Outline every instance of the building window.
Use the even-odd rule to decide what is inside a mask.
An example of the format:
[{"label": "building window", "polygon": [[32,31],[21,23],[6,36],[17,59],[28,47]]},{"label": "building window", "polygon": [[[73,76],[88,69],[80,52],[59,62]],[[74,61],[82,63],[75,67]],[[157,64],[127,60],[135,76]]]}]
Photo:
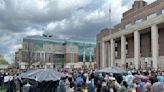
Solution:
[{"label": "building window", "polygon": [[119,52],[115,51],[115,57],[118,57],[118,53]]},{"label": "building window", "polygon": [[125,44],[128,45],[128,42],[126,40]]},{"label": "building window", "polygon": [[115,63],[116,67],[118,66],[118,63]]},{"label": "building window", "polygon": [[128,56],[128,41],[126,41],[126,56]]},{"label": "building window", "polygon": [[25,69],[29,68],[28,67],[28,65],[25,65]]},{"label": "building window", "polygon": [[35,68],[35,65],[32,65],[33,68]]},{"label": "building window", "polygon": [[43,65],[41,65],[41,68],[43,68]]},{"label": "building window", "polygon": [[43,60],[44,58],[44,54],[43,52],[41,57],[42,57]]},{"label": "building window", "polygon": [[132,61],[131,63],[130,61],[130,65],[133,65]]},{"label": "building window", "polygon": [[155,13],[151,14],[147,16],[147,20],[151,19],[156,17],[157,15],[158,14]]},{"label": "building window", "polygon": [[41,59],[40,58],[40,53],[36,53],[37,55],[37,60]]},{"label": "building window", "polygon": [[70,58],[71,63],[74,63],[74,48],[72,48],[70,49],[71,53]]},{"label": "building window", "polygon": [[47,65],[47,68],[50,68],[50,65]]},{"label": "building window", "polygon": [[47,46],[47,50],[50,51],[52,49],[48,47]]},{"label": "building window", "polygon": [[115,47],[117,47],[117,43],[115,43]]},{"label": "building window", "polygon": [[126,48],[125,52],[126,50],[126,56],[128,56],[128,50]]},{"label": "building window", "polygon": [[70,50],[72,54],[74,52],[74,48],[72,48]]},{"label": "building window", "polygon": [[128,28],[132,26],[132,24],[130,23],[126,25],[125,28]]},{"label": "building window", "polygon": [[139,19],[135,21],[135,24],[139,24],[139,23],[143,22],[143,19]]},{"label": "building window", "polygon": [[164,14],[164,9],[162,9],[162,14]]}]

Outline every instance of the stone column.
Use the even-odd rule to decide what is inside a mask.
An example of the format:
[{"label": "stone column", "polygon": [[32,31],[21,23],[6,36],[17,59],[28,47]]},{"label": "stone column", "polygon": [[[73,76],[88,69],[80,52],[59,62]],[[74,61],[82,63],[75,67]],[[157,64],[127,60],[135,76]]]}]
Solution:
[{"label": "stone column", "polygon": [[140,59],[140,35],[139,31],[135,31],[134,34],[134,60],[135,68],[138,69],[140,67],[138,67]]},{"label": "stone column", "polygon": [[105,64],[104,64],[106,68],[108,65],[108,44],[109,43],[105,42],[104,55],[105,60],[104,58]]},{"label": "stone column", "polygon": [[126,61],[126,45],[125,42],[126,44],[126,39],[124,35],[122,35],[121,38],[121,66],[125,65]]},{"label": "stone column", "polygon": [[151,45],[152,49],[152,56],[153,66],[156,70],[157,69],[159,60],[159,47],[158,34],[158,29],[157,25],[152,25],[151,28],[151,43],[152,47]]},{"label": "stone column", "polygon": [[111,66],[114,66],[115,56],[115,43],[114,39],[111,39],[110,41],[111,45],[110,43],[111,47],[110,51],[111,49],[111,55],[110,53],[111,57],[110,56],[111,59],[111,64],[110,62]]},{"label": "stone column", "polygon": [[101,58],[101,62],[99,63],[102,63],[101,69],[102,68],[106,67],[105,66],[105,44],[106,43],[102,42],[102,51]]},{"label": "stone column", "polygon": [[42,60],[42,53],[43,52],[39,51],[40,55],[40,59],[39,59],[42,63],[43,58]]},{"label": "stone column", "polygon": [[85,67],[85,60],[86,62],[85,53],[85,49],[83,49],[83,67]]},{"label": "stone column", "polygon": [[45,63],[46,61],[46,54],[45,56],[46,52],[44,52],[44,56],[43,59]]},{"label": "stone column", "polygon": [[107,58],[108,60],[108,64],[107,62],[108,66],[107,64],[108,67],[111,66],[111,46],[109,41],[108,43],[108,49],[107,47],[108,51],[107,49],[108,54]]}]

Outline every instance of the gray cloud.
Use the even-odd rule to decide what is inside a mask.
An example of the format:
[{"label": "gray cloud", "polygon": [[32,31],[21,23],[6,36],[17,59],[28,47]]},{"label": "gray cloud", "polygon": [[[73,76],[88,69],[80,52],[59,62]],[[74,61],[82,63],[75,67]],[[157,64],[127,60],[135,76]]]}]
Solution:
[{"label": "gray cloud", "polygon": [[[12,55],[13,57],[15,51],[21,47],[22,38],[27,36],[29,35],[33,35],[47,33],[55,35],[58,35],[62,37],[65,35],[68,36],[81,36],[90,38],[95,39],[96,34],[102,29],[106,27],[109,27],[109,7],[111,7],[112,11],[112,26],[120,22],[121,16],[122,18],[122,13],[130,8],[132,4],[132,0],[117,0],[117,2],[112,0],[0,0],[0,38],[1,36],[0,43],[0,52],[4,54],[5,58],[10,62],[12,62]],[[155,0],[146,0],[150,3]],[[41,30],[44,28],[46,30]]]}]

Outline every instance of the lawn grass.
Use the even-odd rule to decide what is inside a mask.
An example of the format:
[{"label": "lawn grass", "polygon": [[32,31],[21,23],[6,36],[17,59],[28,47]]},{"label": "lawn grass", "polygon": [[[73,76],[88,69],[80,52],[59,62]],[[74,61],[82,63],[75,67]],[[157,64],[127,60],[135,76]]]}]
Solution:
[{"label": "lawn grass", "polygon": [[6,90],[4,89],[0,89],[0,92],[6,92]]}]

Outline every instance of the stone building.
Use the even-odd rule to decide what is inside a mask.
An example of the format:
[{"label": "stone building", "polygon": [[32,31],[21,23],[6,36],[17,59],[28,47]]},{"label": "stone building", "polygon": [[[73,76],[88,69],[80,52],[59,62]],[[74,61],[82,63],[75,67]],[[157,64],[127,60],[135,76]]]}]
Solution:
[{"label": "stone building", "polygon": [[96,55],[96,59],[98,67],[101,68],[109,66],[116,66],[134,68],[138,68],[136,69],[142,68],[146,68],[150,67],[155,69],[159,68],[164,69],[164,0],[157,0],[154,2],[150,4],[142,0],[135,0],[133,5],[132,8],[127,11],[123,13],[123,18],[121,19],[121,23],[118,24],[113,27],[115,28],[109,29],[104,29],[99,33],[97,34]]},{"label": "stone building", "polygon": [[[21,49],[15,53],[15,58],[16,62],[18,62],[22,68],[27,68],[28,64],[31,64],[31,68],[47,68],[60,67],[71,68],[76,67],[80,67],[85,64],[88,67],[93,64],[94,58],[94,48],[96,47],[96,43],[92,40],[83,38],[76,38],[60,39],[55,37],[49,36],[43,35],[45,36],[29,36],[24,38],[23,40],[22,47],[23,45],[22,49]],[[30,62],[32,63],[29,63]]]}]

